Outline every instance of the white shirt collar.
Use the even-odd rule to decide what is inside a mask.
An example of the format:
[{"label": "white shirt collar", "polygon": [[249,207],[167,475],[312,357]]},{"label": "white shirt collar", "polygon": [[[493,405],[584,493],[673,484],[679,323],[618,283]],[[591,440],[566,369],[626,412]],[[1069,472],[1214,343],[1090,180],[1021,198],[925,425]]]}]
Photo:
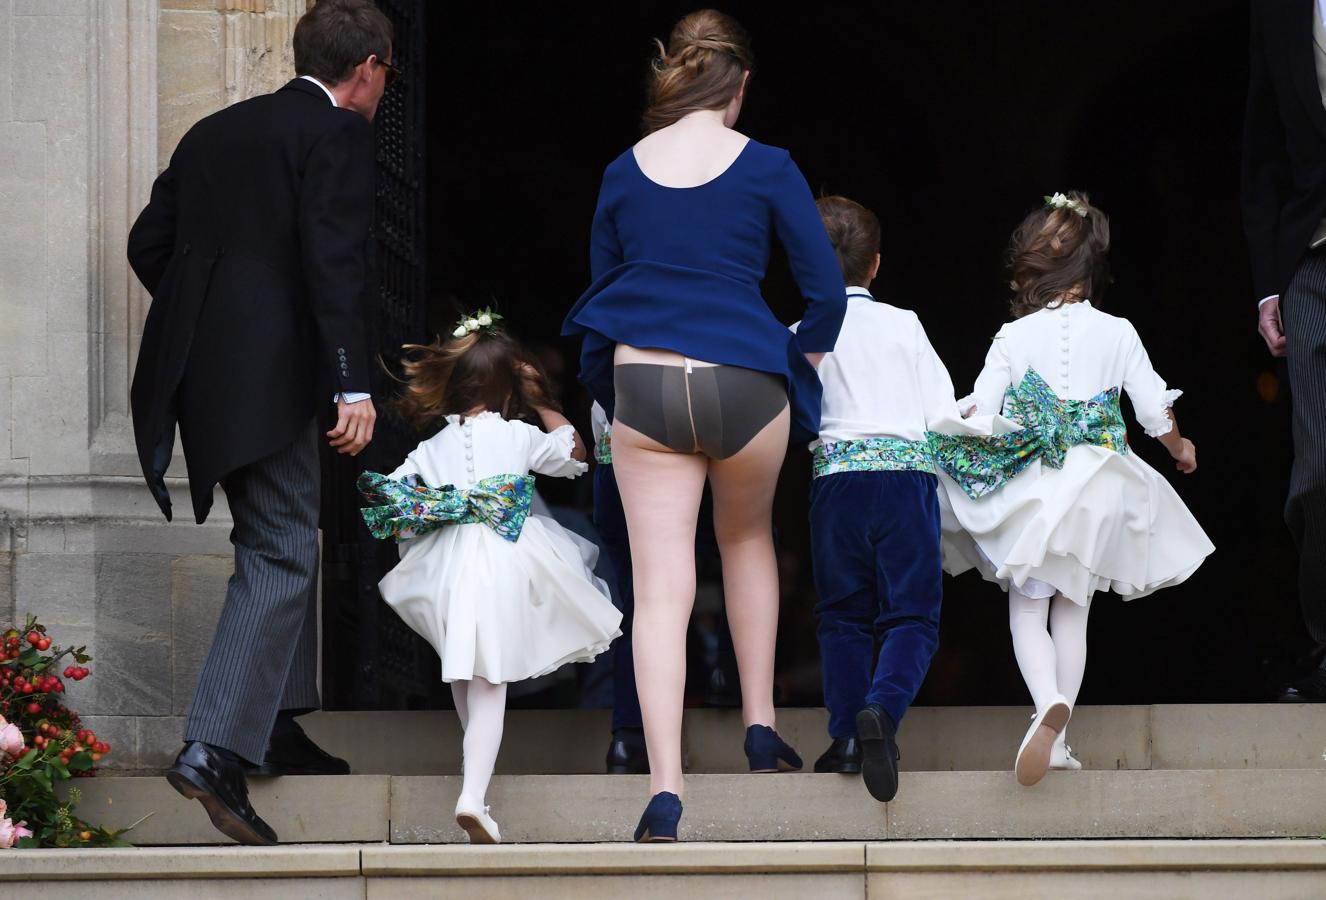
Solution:
[{"label": "white shirt collar", "polygon": [[850,299],[854,295],[860,296],[863,295],[873,300],[873,294],[865,287],[854,285],[846,286],[846,293]]},{"label": "white shirt collar", "polygon": [[328,87],[315,77],[307,75],[300,76],[300,78],[311,82],[321,88],[327,96],[333,107],[339,106],[334,95]]}]

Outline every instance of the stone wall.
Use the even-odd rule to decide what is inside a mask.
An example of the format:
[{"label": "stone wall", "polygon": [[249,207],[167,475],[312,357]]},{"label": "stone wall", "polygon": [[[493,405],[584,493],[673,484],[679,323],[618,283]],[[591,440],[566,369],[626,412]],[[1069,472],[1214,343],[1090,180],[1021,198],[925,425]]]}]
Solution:
[{"label": "stone wall", "polygon": [[289,39],[306,0],[0,0],[0,388],[0,621],[37,613],[61,641],[87,644],[94,677],[70,687],[71,702],[116,749],[106,762],[130,770],[168,765],[230,575],[229,514],[221,494],[206,526],[192,525],[181,458],[172,463],[170,481],[180,519],[166,524],[140,478],[129,417],[129,383],[149,300],[124,261],[127,232],[178,139],[193,122],[223,105],[276,87],[293,75]]}]

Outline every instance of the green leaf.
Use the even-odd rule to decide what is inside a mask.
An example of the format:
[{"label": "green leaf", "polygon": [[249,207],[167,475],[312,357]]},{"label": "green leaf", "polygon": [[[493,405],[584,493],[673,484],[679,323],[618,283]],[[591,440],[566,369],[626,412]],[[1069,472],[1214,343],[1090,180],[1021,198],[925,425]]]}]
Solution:
[{"label": "green leaf", "polygon": [[23,837],[14,845],[20,849],[33,849],[40,848],[41,844],[36,837]]},{"label": "green leaf", "polygon": [[89,753],[81,752],[72,756],[67,767],[68,771],[75,772],[80,772],[90,770],[94,764]]}]

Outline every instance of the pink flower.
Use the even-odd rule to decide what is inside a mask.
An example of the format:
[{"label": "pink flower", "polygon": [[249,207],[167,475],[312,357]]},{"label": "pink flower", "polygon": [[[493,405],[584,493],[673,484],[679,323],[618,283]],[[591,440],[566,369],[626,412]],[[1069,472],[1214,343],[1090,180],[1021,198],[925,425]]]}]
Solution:
[{"label": "pink flower", "polygon": [[17,838],[17,827],[7,818],[0,818],[0,849],[5,849],[12,848]]},{"label": "pink flower", "polygon": [[24,742],[22,734],[18,727],[0,717],[0,756],[7,754],[16,754],[24,748]]}]

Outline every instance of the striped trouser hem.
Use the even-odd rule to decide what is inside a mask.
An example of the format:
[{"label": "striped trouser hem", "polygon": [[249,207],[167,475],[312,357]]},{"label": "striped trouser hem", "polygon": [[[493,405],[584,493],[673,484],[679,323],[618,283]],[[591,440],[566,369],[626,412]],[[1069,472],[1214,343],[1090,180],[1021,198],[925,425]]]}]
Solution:
[{"label": "striped trouser hem", "polygon": [[1304,618],[1311,636],[1321,646],[1326,648],[1326,251],[1310,252],[1303,260],[1282,299],[1281,310],[1286,339],[1293,415],[1294,460],[1285,518],[1298,547],[1300,559],[1299,592]]},{"label": "striped trouser hem", "polygon": [[318,524],[320,481],[316,422],[311,422],[290,445],[225,477],[222,482],[234,521],[231,540],[235,548],[235,567],[212,643],[202,669],[186,723],[184,739],[221,746],[252,762],[261,762],[279,709],[316,707]]}]

